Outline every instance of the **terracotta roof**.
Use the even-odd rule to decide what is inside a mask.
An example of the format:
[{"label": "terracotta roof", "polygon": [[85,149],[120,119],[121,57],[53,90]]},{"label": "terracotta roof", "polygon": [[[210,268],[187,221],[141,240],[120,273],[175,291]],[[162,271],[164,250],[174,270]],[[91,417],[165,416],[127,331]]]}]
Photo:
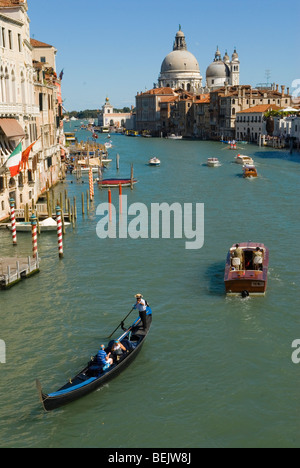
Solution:
[{"label": "terracotta roof", "polygon": [[249,108],[246,109],[239,112],[238,113],[238,114],[245,113],[264,113],[270,110],[277,111],[279,111],[281,108],[275,105],[270,104],[266,104],[264,105],[259,105]]},{"label": "terracotta roof", "polygon": [[169,87],[163,87],[161,88],[154,88],[150,90],[143,93],[140,93],[140,95],[170,95],[174,96],[175,94],[173,90]]},{"label": "terracotta roof", "polygon": [[210,103],[210,94],[200,94],[202,95],[197,95],[195,101],[193,102],[198,103]]},{"label": "terracotta roof", "polygon": [[39,41],[31,38],[30,41],[31,45],[36,48],[44,48],[53,47],[53,46]]},{"label": "terracotta roof", "polygon": [[25,1],[27,0],[0,0],[0,7],[13,7],[19,5],[25,4]]}]

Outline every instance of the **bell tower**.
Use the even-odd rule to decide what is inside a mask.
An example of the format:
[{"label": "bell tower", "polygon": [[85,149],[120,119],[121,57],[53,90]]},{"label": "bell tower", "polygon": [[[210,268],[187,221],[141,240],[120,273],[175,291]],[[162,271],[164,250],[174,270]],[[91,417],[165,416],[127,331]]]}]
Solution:
[{"label": "bell tower", "polygon": [[240,77],[240,62],[239,57],[235,46],[234,52],[232,56],[232,59],[230,63],[230,84],[233,86],[237,86],[239,85]]}]

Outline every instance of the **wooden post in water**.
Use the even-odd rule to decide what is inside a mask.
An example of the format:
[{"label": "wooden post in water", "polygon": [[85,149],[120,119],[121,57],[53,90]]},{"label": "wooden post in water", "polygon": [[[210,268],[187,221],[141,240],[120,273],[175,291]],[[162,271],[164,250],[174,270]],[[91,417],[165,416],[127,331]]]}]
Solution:
[{"label": "wooden post in water", "polygon": [[118,172],[119,170],[120,156],[121,155],[117,154],[116,159],[116,168]]},{"label": "wooden post in water", "polygon": [[33,258],[35,259],[37,258],[37,254],[38,250],[37,245],[37,224],[36,217],[33,213],[30,219],[32,228],[32,240]]},{"label": "wooden post in water", "polygon": [[86,193],[87,203],[87,213],[88,213],[90,208],[89,201],[89,191],[88,189]]},{"label": "wooden post in water", "polygon": [[58,242],[59,258],[62,259],[63,257],[63,243],[62,230],[61,213],[61,209],[58,205],[56,208],[56,214],[57,228]]},{"label": "wooden post in water", "polygon": [[51,217],[52,212],[51,214],[50,201],[50,195],[48,190],[46,195],[47,197],[47,207],[48,217]]},{"label": "wooden post in water", "polygon": [[37,225],[37,231],[40,236],[41,230],[39,222],[39,218],[38,213],[36,210]]},{"label": "wooden post in water", "polygon": [[119,214],[122,214],[122,186],[120,183],[119,188]]},{"label": "wooden post in water", "polygon": [[85,213],[84,198],[84,192],[82,192],[82,213],[83,217]]},{"label": "wooden post in water", "polygon": [[68,218],[69,222],[72,222],[71,215],[71,203],[69,197],[67,201],[68,205]]},{"label": "wooden post in water", "polygon": [[109,210],[109,220],[111,223],[112,219],[112,208],[111,204],[112,206],[111,190],[109,188],[108,192],[108,196]]},{"label": "wooden post in water", "polygon": [[16,224],[15,213],[15,201],[12,197],[10,200],[11,218],[11,227],[12,233],[13,245],[16,246],[17,244]]},{"label": "wooden post in water", "polygon": [[92,202],[94,197],[94,193],[93,178],[93,172],[91,167],[90,166],[89,173],[89,191],[90,201]]},{"label": "wooden post in water", "polygon": [[74,211],[74,219],[77,220],[77,206],[76,201],[76,197],[75,195],[73,199]]},{"label": "wooden post in water", "polygon": [[134,175],[133,164],[131,164],[131,190],[133,190],[133,185]]}]

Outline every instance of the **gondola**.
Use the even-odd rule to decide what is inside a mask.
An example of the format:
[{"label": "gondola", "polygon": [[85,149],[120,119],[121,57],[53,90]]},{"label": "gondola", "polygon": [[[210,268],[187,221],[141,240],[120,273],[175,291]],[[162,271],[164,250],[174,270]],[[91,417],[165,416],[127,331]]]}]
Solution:
[{"label": "gondola", "polygon": [[[123,329],[123,334],[118,339],[127,349],[123,353],[108,369],[104,370],[102,366],[96,362],[97,354],[90,360],[86,367],[73,378],[68,381],[65,385],[55,392],[47,394],[42,391],[42,388],[39,380],[35,380],[41,402],[45,411],[51,411],[80,398],[98,389],[115,377],[127,367],[136,357],[140,351],[151,327],[152,319],[152,310],[148,305],[147,310],[147,325],[146,330],[143,330],[141,319],[138,317],[128,329]],[[105,350],[108,354],[115,340],[111,340]]]}]

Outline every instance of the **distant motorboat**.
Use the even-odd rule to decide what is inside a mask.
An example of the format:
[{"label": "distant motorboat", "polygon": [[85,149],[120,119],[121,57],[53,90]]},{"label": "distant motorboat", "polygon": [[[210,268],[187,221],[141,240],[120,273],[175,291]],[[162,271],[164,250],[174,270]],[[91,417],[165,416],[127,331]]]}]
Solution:
[{"label": "distant motorboat", "polygon": [[161,162],[157,157],[154,157],[149,160],[149,165],[152,166],[158,166],[162,163]]},{"label": "distant motorboat", "polygon": [[168,139],[178,140],[182,140],[183,137],[179,135],[171,134],[166,137]]},{"label": "distant motorboat", "polygon": [[254,178],[258,177],[257,171],[255,166],[250,164],[245,164],[243,167],[243,177],[246,178]]},{"label": "distant motorboat", "polygon": [[212,167],[216,167],[220,166],[220,162],[219,162],[218,158],[208,158],[207,162],[207,166]]},{"label": "distant motorboat", "polygon": [[238,154],[235,159],[235,161],[236,163],[244,165],[247,164],[253,165],[254,163],[253,159],[250,156]]}]

